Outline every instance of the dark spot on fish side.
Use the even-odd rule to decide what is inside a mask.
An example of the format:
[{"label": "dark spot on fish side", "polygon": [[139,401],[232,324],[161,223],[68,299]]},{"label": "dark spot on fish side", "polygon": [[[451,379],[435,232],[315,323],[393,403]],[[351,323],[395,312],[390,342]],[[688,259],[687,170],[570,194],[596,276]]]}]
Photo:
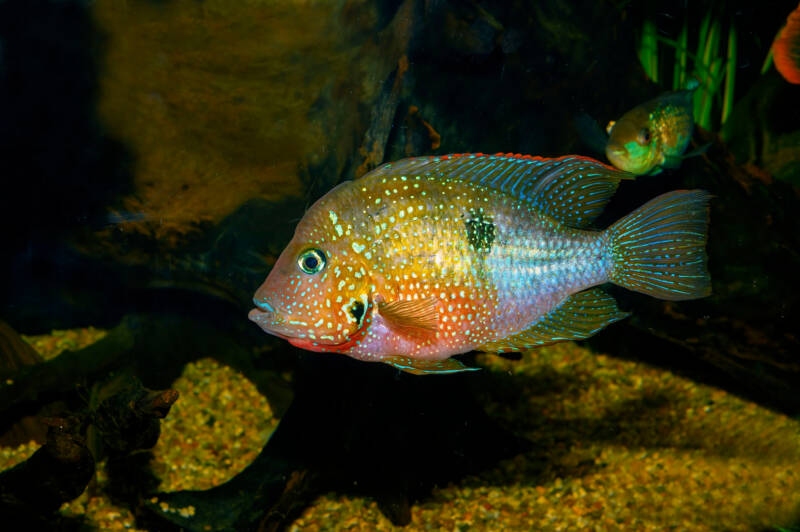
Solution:
[{"label": "dark spot on fish side", "polygon": [[491,218],[486,216],[483,212],[471,210],[464,221],[467,232],[467,239],[472,248],[478,253],[483,254],[488,254],[491,250],[492,245],[495,239],[496,231],[496,227]]},{"label": "dark spot on fish side", "polygon": [[354,319],[358,322],[359,326],[361,323],[361,321],[364,315],[364,304],[360,301],[355,301],[349,310]]}]

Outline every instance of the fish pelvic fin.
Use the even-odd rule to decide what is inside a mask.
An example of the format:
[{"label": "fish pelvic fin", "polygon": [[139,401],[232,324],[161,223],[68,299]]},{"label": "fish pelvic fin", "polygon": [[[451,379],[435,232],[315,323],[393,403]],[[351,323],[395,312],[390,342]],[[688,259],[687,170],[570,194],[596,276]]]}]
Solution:
[{"label": "fish pelvic fin", "polygon": [[446,374],[480,370],[480,368],[468,367],[461,362],[453,358],[449,358],[444,360],[422,360],[400,355],[394,355],[380,360],[402,371],[416,375],[437,374]]},{"label": "fish pelvic fin", "polygon": [[538,347],[564,341],[585,339],[610,324],[625,318],[629,315],[618,308],[615,300],[601,289],[593,288],[572,295],[554,309],[540,318],[527,329],[512,336],[482,345],[476,350],[491,353],[499,353],[516,351]]},{"label": "fish pelvic fin", "polygon": [[711,293],[711,283],[707,268],[707,258],[705,247],[707,240],[710,195],[704,190],[677,190],[657,197],[637,209],[611,226],[606,231],[614,261],[609,277],[610,281],[625,288],[665,300],[685,300],[705,297]]}]

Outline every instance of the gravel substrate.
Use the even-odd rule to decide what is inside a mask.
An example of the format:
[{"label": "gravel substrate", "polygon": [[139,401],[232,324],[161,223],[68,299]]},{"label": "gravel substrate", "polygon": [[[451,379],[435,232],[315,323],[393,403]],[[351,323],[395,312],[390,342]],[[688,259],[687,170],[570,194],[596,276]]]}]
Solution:
[{"label": "gravel substrate", "polygon": [[[729,394],[646,365],[595,354],[575,344],[566,343],[529,352],[518,362],[491,356],[478,356],[486,378],[497,381],[482,399],[491,417],[533,442],[533,450],[497,464],[495,468],[434,490],[429,498],[412,506],[412,522],[405,530],[754,530],[797,522],[800,515],[800,422],[747,402]],[[182,394],[163,424],[161,439],[154,450],[153,468],[162,479],[161,490],[212,488],[235,475],[255,457],[277,424],[265,400],[242,375],[207,358],[189,365],[174,386]],[[316,500],[293,525],[291,530],[395,530],[370,499],[329,494]],[[97,484],[61,510],[68,515],[83,515],[102,530],[134,530],[131,513],[110,503],[103,493],[104,471],[100,463]],[[45,348],[68,344],[73,349],[103,333],[82,331],[28,339],[46,358],[53,355]],[[24,445],[16,449],[0,449],[0,470],[9,467],[35,452],[36,445]]]},{"label": "gravel substrate", "polygon": [[172,386],[181,394],[162,424],[161,436],[154,450],[153,470],[162,480],[159,491],[199,490],[208,489],[223,483],[241,472],[259,453],[277,424],[269,405],[253,384],[236,371],[211,359],[203,359],[186,366],[182,375]]},{"label": "gravel substrate", "polygon": [[[530,352],[517,362],[485,354],[477,359],[501,385],[511,379],[519,386],[500,386],[484,401],[489,414],[533,442],[536,450],[500,463],[496,468],[435,490],[430,498],[412,507],[412,523],[406,530],[676,530],[754,530],[796,522],[800,516],[800,423],[711,387],[700,385],[647,365],[596,354],[570,342]],[[372,501],[329,494],[318,499],[294,524],[293,530],[395,530]]]}]

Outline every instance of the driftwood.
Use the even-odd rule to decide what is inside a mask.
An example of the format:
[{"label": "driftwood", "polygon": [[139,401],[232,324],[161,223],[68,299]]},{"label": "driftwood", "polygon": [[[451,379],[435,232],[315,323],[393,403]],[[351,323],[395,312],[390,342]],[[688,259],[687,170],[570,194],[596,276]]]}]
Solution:
[{"label": "driftwood", "polygon": [[[107,395],[95,409],[89,406],[80,413],[39,419],[48,427],[46,442],[29,459],[0,474],[0,514],[5,522],[20,526],[25,523],[29,524],[50,518],[62,504],[79,496],[86,488],[95,473],[95,462],[107,456],[111,472],[115,471],[137,451],[151,448],[157,441],[160,431],[160,419],[164,418],[177,397],[175,390],[155,391],[146,389],[135,379],[124,375],[101,385],[105,389],[96,391],[100,396]],[[91,444],[86,431],[95,433],[102,450]],[[117,482],[131,484],[129,475]]]},{"label": "driftwood", "polygon": [[49,361],[31,366],[26,366],[15,372],[2,374],[3,383],[0,387],[0,412],[7,412],[14,408],[41,405],[74,393],[77,387],[104,381],[112,371],[129,370],[147,386],[155,388],[166,388],[180,373],[185,363],[206,356],[213,356],[248,373],[262,392],[269,397],[279,411],[286,408],[288,400],[286,387],[274,373],[254,367],[251,354],[242,343],[227,333],[198,319],[170,314],[129,315],[106,336],[94,344],[77,351],[68,351]]},{"label": "driftwood", "polygon": [[86,444],[84,423],[80,418],[74,417],[48,418],[43,420],[49,428],[45,445],[26,461],[0,475],[0,513],[7,515],[22,514],[29,512],[33,515],[50,514],[56,511],[62,503],[73,499],[81,494],[94,474],[95,461]]},{"label": "driftwood", "polygon": [[[480,377],[464,375],[435,379],[402,374],[387,366],[361,363],[338,356],[322,357],[293,351],[301,362],[295,372],[295,398],[262,452],[245,471],[221,486],[206,491],[157,494],[157,502],[149,506],[155,514],[187,530],[200,531],[207,527],[216,530],[280,530],[289,525],[314,498],[330,490],[374,497],[383,512],[398,526],[410,521],[410,504],[427,496],[434,485],[456,480],[525,450],[529,445],[490,420],[475,399],[475,388],[481,388]],[[190,518],[183,518],[175,512],[161,512],[161,502],[175,508],[194,506],[195,514]]]},{"label": "driftwood", "polygon": [[[0,373],[14,374],[20,367],[42,363],[42,357],[15,332],[7,323],[0,321]],[[44,444],[47,432],[46,426],[39,421],[34,414],[19,418],[20,411],[11,416],[0,416],[0,446],[14,447],[31,440]]]}]

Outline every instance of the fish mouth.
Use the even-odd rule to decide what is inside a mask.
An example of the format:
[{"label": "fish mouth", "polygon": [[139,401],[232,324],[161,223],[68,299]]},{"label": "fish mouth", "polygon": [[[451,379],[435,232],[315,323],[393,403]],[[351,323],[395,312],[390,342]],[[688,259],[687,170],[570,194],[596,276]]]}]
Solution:
[{"label": "fish mouth", "polygon": [[273,313],[276,311],[265,299],[260,299],[254,296],[253,302],[256,306],[259,309],[266,312]]},{"label": "fish mouth", "polygon": [[608,144],[606,148],[606,154],[609,158],[613,156],[616,157],[623,157],[627,156],[627,149],[624,147],[611,144]]},{"label": "fish mouth", "polygon": [[616,167],[621,169],[628,170],[628,154],[627,150],[623,147],[617,147],[609,145],[606,150],[606,155],[610,162]]},{"label": "fish mouth", "polygon": [[[260,304],[259,308],[255,308],[249,311],[247,318],[255,323],[266,333],[285,339],[290,339],[289,332],[283,325],[284,321],[276,312],[263,310]],[[264,304],[270,308],[268,304]]]},{"label": "fish mouth", "polygon": [[297,330],[287,325],[287,320],[277,312],[263,311],[260,304],[259,308],[252,309],[248,314],[248,318],[255,323],[265,332],[269,334],[285,340],[297,347],[312,351],[328,351],[335,350],[339,347],[345,345],[350,345],[350,341],[338,344],[319,339],[314,339],[313,335],[298,334]]}]

